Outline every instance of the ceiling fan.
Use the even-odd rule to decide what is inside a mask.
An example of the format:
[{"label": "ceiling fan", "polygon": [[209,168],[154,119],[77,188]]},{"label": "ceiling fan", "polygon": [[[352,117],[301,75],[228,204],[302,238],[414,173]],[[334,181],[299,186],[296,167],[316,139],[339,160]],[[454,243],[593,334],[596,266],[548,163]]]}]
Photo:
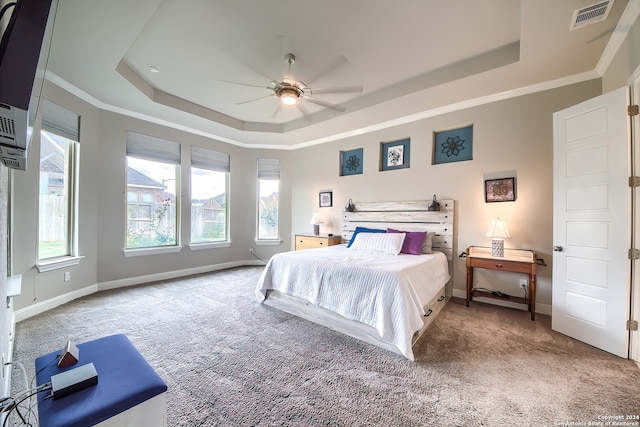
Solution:
[{"label": "ceiling fan", "polygon": [[[309,118],[309,113],[304,104],[305,101],[341,112],[346,111],[343,106],[334,104],[315,97],[316,94],[342,93],[359,93],[363,91],[363,86],[348,86],[329,88],[312,88],[303,81],[292,78],[292,67],[295,62],[296,58],[293,53],[288,53],[284,55],[285,62],[288,66],[288,74],[283,77],[281,81],[271,80],[268,86],[263,86],[236,82],[225,80],[219,80],[229,83],[252,87],[264,88],[272,92],[271,94],[250,100],[237,103],[237,105],[245,104],[269,97],[277,97],[280,101],[273,116],[277,115],[281,106],[296,106],[305,117]],[[344,63],[347,59],[343,57],[340,61],[334,64],[322,74],[326,74]]]}]

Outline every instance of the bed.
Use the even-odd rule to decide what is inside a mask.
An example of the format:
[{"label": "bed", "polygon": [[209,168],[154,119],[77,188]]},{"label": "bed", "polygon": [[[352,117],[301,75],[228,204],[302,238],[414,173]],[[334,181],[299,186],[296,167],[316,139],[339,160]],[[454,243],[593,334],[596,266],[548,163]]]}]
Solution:
[{"label": "bed", "polygon": [[[256,288],[256,295],[263,303],[399,354],[414,361],[413,346],[448,301],[446,285],[450,280],[450,263],[454,252],[453,237],[454,203],[450,200],[440,200],[440,211],[429,210],[434,201],[383,202],[355,203],[355,211],[343,213],[342,234],[343,244],[322,248],[280,253],[270,259],[262,272]],[[414,254],[394,253],[398,248],[397,241],[424,235],[425,231],[431,235],[431,249],[425,241]],[[371,234],[369,229],[402,231],[394,237],[387,233]],[[378,250],[382,242],[394,242],[392,250]],[[346,246],[354,234],[358,234],[350,248]]]}]

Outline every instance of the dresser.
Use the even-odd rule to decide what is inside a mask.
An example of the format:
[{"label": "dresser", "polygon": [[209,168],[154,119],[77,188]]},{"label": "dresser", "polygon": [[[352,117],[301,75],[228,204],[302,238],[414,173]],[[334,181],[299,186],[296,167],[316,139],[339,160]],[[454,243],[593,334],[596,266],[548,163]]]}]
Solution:
[{"label": "dresser", "polygon": [[337,235],[330,236],[328,235],[321,235],[307,234],[301,233],[303,234],[295,234],[295,249],[296,251],[308,249],[325,247],[335,245],[341,244],[341,236]]}]

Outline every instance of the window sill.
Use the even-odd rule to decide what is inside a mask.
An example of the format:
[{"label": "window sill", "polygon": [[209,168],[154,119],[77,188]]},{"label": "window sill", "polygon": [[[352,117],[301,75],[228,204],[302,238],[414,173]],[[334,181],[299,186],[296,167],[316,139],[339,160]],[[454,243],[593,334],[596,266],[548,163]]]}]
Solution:
[{"label": "window sill", "polygon": [[37,271],[41,273],[69,267],[69,266],[78,265],[85,256],[72,256],[50,260],[41,261],[36,264]]},{"label": "window sill", "polygon": [[255,240],[255,244],[258,246],[275,246],[279,245],[283,243],[283,241],[279,239],[275,240]]},{"label": "window sill", "polygon": [[181,251],[183,247],[181,246],[172,246],[170,247],[149,248],[137,249],[127,249],[123,250],[125,257],[132,257],[152,255],[171,253],[176,253]]},{"label": "window sill", "polygon": [[222,248],[230,247],[232,242],[228,241],[224,241],[226,242],[218,242],[204,243],[190,244],[189,247],[192,251],[209,249]]}]

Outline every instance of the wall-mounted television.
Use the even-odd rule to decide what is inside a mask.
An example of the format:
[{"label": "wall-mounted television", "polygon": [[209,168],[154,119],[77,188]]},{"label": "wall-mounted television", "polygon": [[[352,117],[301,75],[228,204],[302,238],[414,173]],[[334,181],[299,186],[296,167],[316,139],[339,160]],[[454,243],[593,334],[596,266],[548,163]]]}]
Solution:
[{"label": "wall-mounted television", "polygon": [[29,141],[28,131],[29,125],[29,117],[34,118],[38,108],[50,46],[58,0],[17,0],[13,6],[7,6],[5,14],[11,12],[11,17],[0,42],[0,162],[7,167],[26,170]]}]

